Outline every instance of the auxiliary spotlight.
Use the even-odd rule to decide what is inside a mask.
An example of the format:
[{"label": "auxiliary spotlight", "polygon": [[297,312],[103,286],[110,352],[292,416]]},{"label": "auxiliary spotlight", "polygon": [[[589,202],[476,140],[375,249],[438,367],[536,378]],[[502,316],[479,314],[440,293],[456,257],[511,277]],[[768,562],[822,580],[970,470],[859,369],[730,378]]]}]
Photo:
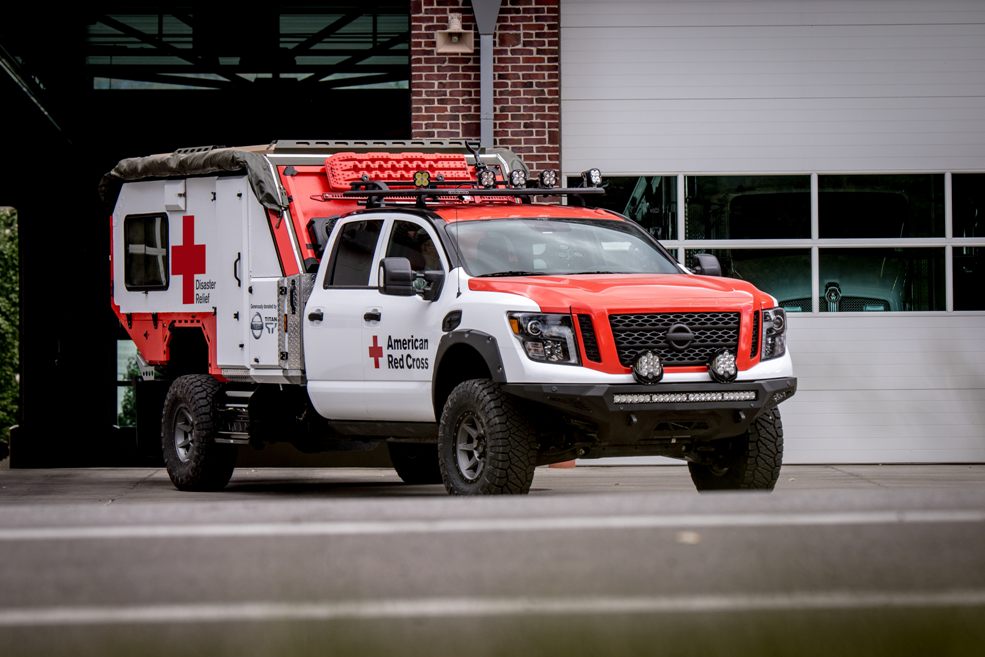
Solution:
[{"label": "auxiliary spotlight", "polygon": [[729,383],[734,381],[737,376],[737,371],[736,358],[734,353],[727,349],[723,349],[715,354],[710,360],[708,366],[710,375],[713,380],[719,383]]},{"label": "auxiliary spotlight", "polygon": [[596,168],[592,168],[581,173],[584,187],[597,187],[601,186],[602,178],[600,170]]},{"label": "auxiliary spotlight", "polygon": [[430,186],[431,182],[431,177],[429,171],[422,170],[414,173],[413,179],[415,187],[420,188],[425,188]]},{"label": "auxiliary spotlight", "polygon": [[490,168],[483,168],[478,170],[476,175],[478,184],[483,188],[489,189],[495,187],[496,181],[496,174],[494,170]]},{"label": "auxiliary spotlight", "polygon": [[654,384],[660,381],[663,375],[663,367],[658,355],[651,351],[643,351],[637,358],[632,367],[635,379],[640,383],[645,384]]},{"label": "auxiliary spotlight", "polygon": [[512,187],[517,188],[523,188],[526,186],[527,180],[526,172],[521,169],[514,169],[509,172],[509,182]]},{"label": "auxiliary spotlight", "polygon": [[539,183],[541,187],[547,189],[554,188],[558,183],[558,172],[554,169],[548,169],[543,171],[539,175]]}]

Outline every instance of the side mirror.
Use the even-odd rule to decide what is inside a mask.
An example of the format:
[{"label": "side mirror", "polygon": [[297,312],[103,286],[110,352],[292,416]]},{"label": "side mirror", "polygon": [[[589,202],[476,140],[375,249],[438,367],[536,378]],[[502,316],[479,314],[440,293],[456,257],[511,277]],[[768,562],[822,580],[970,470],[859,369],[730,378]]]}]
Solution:
[{"label": "side mirror", "polygon": [[720,263],[716,256],[706,253],[698,253],[693,256],[691,269],[696,275],[715,276],[721,276],[722,274]]},{"label": "side mirror", "polygon": [[427,301],[433,301],[439,297],[442,289],[445,278],[445,272],[442,270],[427,270],[418,275],[418,280],[415,286],[420,289],[420,293],[423,299]]},{"label": "side mirror", "polygon": [[382,294],[397,296],[409,296],[420,295],[425,301],[432,301],[438,298],[442,289],[445,278],[445,272],[441,270],[429,270],[421,272],[416,272],[411,269],[410,261],[403,257],[386,257],[380,262],[378,288]]},{"label": "side mirror", "polygon": [[396,296],[413,296],[417,294],[414,284],[414,274],[408,259],[403,257],[385,257],[379,265],[378,288],[382,294]]}]

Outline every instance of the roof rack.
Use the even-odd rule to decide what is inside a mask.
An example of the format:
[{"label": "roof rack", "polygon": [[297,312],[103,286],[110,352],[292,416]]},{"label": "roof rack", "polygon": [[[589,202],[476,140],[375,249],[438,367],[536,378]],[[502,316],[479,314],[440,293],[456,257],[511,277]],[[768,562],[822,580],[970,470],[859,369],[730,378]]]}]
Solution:
[{"label": "roof rack", "polygon": [[175,150],[174,153],[180,155],[184,155],[198,153],[205,153],[220,149],[226,148],[226,146],[218,145],[208,145],[204,146],[184,147]]},{"label": "roof rack", "polygon": [[[355,152],[388,152],[392,153],[414,151],[464,154],[471,159],[475,159],[476,152],[466,144],[472,140],[459,138],[455,139],[362,140],[276,140],[264,149],[264,154],[278,164],[311,164],[334,153],[350,151]],[[478,156],[479,161],[487,165],[500,167],[504,175],[509,171],[516,169],[527,171],[527,167],[516,153],[507,148],[499,147],[479,149]]]},{"label": "roof rack", "polygon": [[437,200],[441,198],[451,198],[478,197],[521,198],[524,203],[530,203],[531,198],[537,196],[572,196],[583,203],[582,195],[601,195],[605,193],[604,189],[597,187],[559,188],[480,188],[474,187],[464,188],[434,188],[426,187],[411,189],[390,189],[383,183],[371,182],[365,184],[376,188],[355,189],[340,193],[343,198],[365,199],[368,208],[383,207],[385,198],[401,198],[416,199],[418,207],[426,207],[426,200]]},{"label": "roof rack", "polygon": [[429,151],[468,152],[462,139],[452,140],[430,139],[410,139],[406,140],[274,140],[270,146],[270,152],[281,153],[331,150],[336,151],[352,150],[359,151],[367,150],[383,152],[397,152],[416,149],[424,149]]}]

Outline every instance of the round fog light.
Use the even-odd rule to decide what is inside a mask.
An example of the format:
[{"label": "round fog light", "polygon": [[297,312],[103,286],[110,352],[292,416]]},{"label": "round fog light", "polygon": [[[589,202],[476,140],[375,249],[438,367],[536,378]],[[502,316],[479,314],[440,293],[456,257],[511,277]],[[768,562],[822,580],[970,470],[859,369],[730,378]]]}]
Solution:
[{"label": "round fog light", "polygon": [[651,351],[646,351],[639,355],[633,365],[633,370],[634,376],[639,383],[646,384],[653,384],[659,382],[663,375],[663,368],[659,356],[655,353]]},{"label": "round fog light", "polygon": [[713,380],[719,383],[729,383],[735,380],[737,376],[737,368],[735,355],[730,350],[724,349],[713,356],[709,363],[709,372]]}]

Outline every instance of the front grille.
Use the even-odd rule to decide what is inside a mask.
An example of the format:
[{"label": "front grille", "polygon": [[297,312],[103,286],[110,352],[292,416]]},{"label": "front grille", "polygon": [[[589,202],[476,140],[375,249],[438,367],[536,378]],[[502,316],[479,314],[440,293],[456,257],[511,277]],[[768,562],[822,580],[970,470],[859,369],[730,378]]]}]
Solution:
[{"label": "front grille", "polygon": [[[852,296],[843,296],[837,305],[839,312],[877,312],[890,310],[890,303],[884,299]],[[785,309],[806,312],[812,311],[810,298],[800,298],[783,301],[779,304]],[[822,295],[819,299],[819,308],[821,312],[833,312],[836,304],[830,304]]]},{"label": "front grille", "polygon": [[[736,312],[695,312],[691,313],[632,314],[610,315],[610,323],[621,364],[629,368],[641,352],[648,350],[656,352],[665,366],[684,366],[705,365],[718,350],[727,347],[737,351],[738,343],[740,314]],[[675,348],[666,339],[667,331],[676,324],[686,325],[693,334],[693,339],[683,350]]]},{"label": "front grille", "polygon": [[760,311],[756,310],[753,314],[752,335],[750,357],[754,359],[759,355],[760,347]]},{"label": "front grille", "polygon": [[[884,299],[853,296],[842,296],[837,305],[837,312],[888,312],[890,309],[889,302]],[[820,310],[823,312],[835,311],[835,304],[829,304],[825,298],[820,297]]]},{"label": "front grille", "polygon": [[577,317],[584,347],[585,359],[595,362],[601,362],[601,358],[593,323],[591,315],[579,314]]}]

